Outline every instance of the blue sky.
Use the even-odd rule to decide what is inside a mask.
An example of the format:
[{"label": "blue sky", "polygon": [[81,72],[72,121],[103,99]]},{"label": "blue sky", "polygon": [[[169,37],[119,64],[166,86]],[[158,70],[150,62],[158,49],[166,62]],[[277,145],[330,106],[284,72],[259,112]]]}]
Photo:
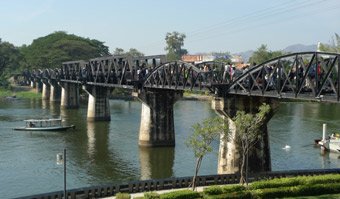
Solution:
[{"label": "blue sky", "polygon": [[262,44],[266,44],[270,50],[280,50],[292,44],[315,44],[319,41],[325,43],[329,43],[336,32],[340,35],[340,0],[209,0],[91,0],[0,0],[0,39],[10,42],[17,46],[25,44],[29,45],[35,39],[60,30],[84,37],[102,41],[109,47],[111,53],[117,46],[124,49],[135,48],[147,55],[164,54],[165,36],[167,32],[177,31],[186,34],[185,47],[192,54],[203,52],[214,52],[228,51],[234,53],[249,50],[255,50]]}]

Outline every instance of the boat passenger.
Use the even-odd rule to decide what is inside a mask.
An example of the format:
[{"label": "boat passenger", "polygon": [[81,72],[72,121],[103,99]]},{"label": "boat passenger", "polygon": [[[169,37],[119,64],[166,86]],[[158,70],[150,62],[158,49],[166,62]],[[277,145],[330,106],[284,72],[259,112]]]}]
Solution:
[{"label": "boat passenger", "polygon": [[34,127],[35,125],[31,122],[29,122],[29,127]]}]

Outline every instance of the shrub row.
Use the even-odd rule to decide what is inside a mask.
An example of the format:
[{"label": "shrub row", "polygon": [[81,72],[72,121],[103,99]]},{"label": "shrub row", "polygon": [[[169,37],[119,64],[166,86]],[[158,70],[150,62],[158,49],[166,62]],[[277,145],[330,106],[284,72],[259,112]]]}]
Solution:
[{"label": "shrub row", "polygon": [[327,194],[331,194],[340,193],[340,183],[336,183],[338,184],[322,184],[306,185],[302,185],[290,187],[265,188],[265,189],[252,190],[252,197],[258,199],[275,198],[286,197],[307,196],[311,196]]},{"label": "shrub row", "polygon": [[241,185],[230,185],[226,186],[211,186],[204,189],[204,194],[209,195],[217,195],[221,194],[228,193],[240,192],[245,190],[245,187]]},{"label": "shrub row", "polygon": [[[197,192],[189,190],[183,190],[160,194],[153,192],[145,192],[143,198],[148,199],[194,199],[198,198],[213,199],[220,199],[224,198],[229,199],[234,199],[238,198],[242,199],[249,198],[260,199],[285,197],[310,196],[340,193],[340,175],[336,175],[307,176],[290,178],[284,178],[265,180],[254,182],[250,185],[249,189],[241,185],[213,186],[208,187],[203,190],[203,195]],[[116,196],[117,199],[126,199],[130,198],[130,194],[124,194],[118,193]]]},{"label": "shrub row", "polygon": [[288,187],[293,186],[304,185],[308,184],[311,185],[315,184],[336,183],[340,183],[340,175],[328,174],[329,175],[310,176],[306,176],[287,178],[278,178],[269,180],[265,180],[254,182],[251,184],[250,188],[253,189],[275,188],[278,187]]},{"label": "shrub row", "polygon": [[160,195],[160,199],[192,199],[201,198],[201,194],[195,191],[189,190],[179,190],[181,191],[176,191],[162,194]]}]

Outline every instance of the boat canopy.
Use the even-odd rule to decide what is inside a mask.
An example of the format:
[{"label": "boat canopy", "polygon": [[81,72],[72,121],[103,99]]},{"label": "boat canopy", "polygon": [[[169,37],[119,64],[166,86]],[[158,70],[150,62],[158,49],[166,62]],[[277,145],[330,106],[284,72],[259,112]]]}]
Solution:
[{"label": "boat canopy", "polygon": [[26,122],[26,126],[29,127],[50,127],[61,126],[62,119],[61,118],[58,118],[54,119],[35,119],[23,120]]}]

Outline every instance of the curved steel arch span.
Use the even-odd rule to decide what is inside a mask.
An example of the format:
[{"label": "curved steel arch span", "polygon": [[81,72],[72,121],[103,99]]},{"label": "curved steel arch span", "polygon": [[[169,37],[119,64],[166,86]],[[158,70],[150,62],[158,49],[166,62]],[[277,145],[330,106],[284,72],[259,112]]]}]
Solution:
[{"label": "curved steel arch span", "polygon": [[146,78],[143,84],[143,87],[148,88],[168,89],[177,90],[197,90],[208,89],[212,91],[215,86],[211,86],[217,83],[222,84],[224,83],[221,78],[221,74],[223,74],[223,71],[212,68],[206,70],[202,70],[197,66],[193,65],[193,64],[181,61],[173,61],[161,65],[154,69]]},{"label": "curved steel arch span", "polygon": [[320,101],[339,102],[340,96],[340,54],[335,53],[317,52],[300,52],[281,56],[265,62],[251,68],[229,85],[228,94],[233,94],[255,96],[263,96],[281,98],[290,98]]}]

